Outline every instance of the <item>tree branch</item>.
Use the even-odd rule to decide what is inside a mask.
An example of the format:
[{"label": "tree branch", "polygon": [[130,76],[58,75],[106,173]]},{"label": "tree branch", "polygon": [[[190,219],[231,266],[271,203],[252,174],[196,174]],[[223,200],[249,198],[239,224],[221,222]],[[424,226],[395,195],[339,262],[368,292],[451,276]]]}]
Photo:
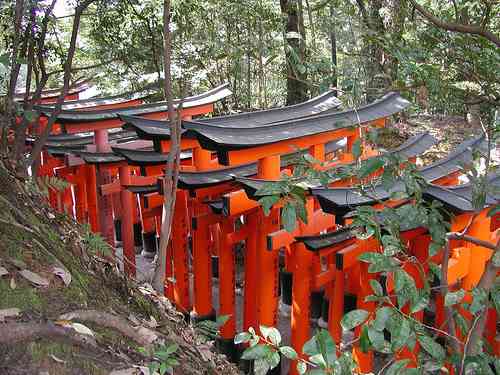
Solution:
[{"label": "tree branch", "polygon": [[427,20],[437,27],[444,30],[450,31],[481,36],[485,38],[493,43],[498,47],[500,47],[500,38],[493,33],[480,26],[468,25],[459,23],[451,22],[447,22],[440,19],[423,7],[415,0],[410,0],[410,1],[419,13]]}]

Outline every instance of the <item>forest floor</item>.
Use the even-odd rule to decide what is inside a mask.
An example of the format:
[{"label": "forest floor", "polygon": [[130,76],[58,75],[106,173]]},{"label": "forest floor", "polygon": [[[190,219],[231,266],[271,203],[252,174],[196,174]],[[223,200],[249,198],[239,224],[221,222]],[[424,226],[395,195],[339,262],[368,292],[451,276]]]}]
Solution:
[{"label": "forest floor", "polygon": [[173,345],[179,346],[173,355],[179,363],[175,368],[177,374],[238,374],[236,367],[228,363],[223,356],[216,354],[209,339],[184,322],[184,316],[177,312],[167,300],[146,286],[125,278],[116,265],[103,256],[106,246],[102,240],[64,215],[59,214],[48,208],[39,192],[27,183],[12,176],[0,161],[0,375],[21,374],[53,375],[58,374],[86,375],[93,374],[136,375],[149,373],[148,366],[157,352]]},{"label": "forest floor", "polygon": [[438,140],[437,144],[422,155],[419,158],[424,165],[428,164],[445,156],[454,149],[457,145],[473,136],[474,131],[462,116],[419,115],[409,118],[405,121],[396,122],[391,126],[383,129],[380,139],[380,144],[385,148],[389,150],[398,146],[407,139],[412,136],[427,131]]}]

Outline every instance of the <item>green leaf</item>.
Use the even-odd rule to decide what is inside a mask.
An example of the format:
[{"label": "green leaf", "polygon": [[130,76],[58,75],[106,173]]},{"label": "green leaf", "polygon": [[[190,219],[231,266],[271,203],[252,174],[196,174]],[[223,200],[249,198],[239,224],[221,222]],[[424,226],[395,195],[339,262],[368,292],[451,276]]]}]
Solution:
[{"label": "green leaf", "polygon": [[302,202],[302,201],[298,201],[294,204],[298,218],[305,224],[309,223],[308,222],[307,213],[305,203]]},{"label": "green leaf", "polygon": [[472,303],[469,308],[469,311],[473,314],[475,314],[482,310],[487,306],[487,302],[488,296],[485,290],[482,288],[477,287],[472,290],[473,299]]},{"label": "green leaf", "polygon": [[391,346],[393,351],[399,350],[405,346],[408,342],[411,332],[411,328],[409,323],[407,319],[401,317],[400,324],[395,326],[391,331]]},{"label": "green leaf", "polygon": [[386,323],[393,313],[393,308],[391,307],[386,306],[379,308],[376,312],[376,316],[373,322],[373,327],[379,331],[383,331],[386,327]]},{"label": "green leaf", "polygon": [[241,357],[241,358],[246,360],[259,359],[266,357],[271,351],[271,348],[267,345],[262,344],[258,344],[258,345],[253,346],[246,349],[243,353]]},{"label": "green leaf", "polygon": [[252,337],[252,336],[253,335],[248,332],[242,332],[240,333],[239,333],[235,336],[234,341],[235,344],[239,344],[248,342]]},{"label": "green leaf", "polygon": [[297,364],[297,370],[300,375],[301,375],[305,373],[307,369],[307,365],[304,362],[300,361]]},{"label": "green leaf", "polygon": [[463,299],[465,295],[465,290],[461,289],[455,292],[449,292],[446,294],[444,304],[446,307],[454,305],[460,303]]},{"label": "green leaf", "polygon": [[341,323],[342,327],[346,330],[350,330],[358,326],[367,320],[369,313],[366,311],[361,309],[357,309],[352,311],[351,311],[345,315],[342,319]]},{"label": "green leaf", "polygon": [[296,352],[292,347],[288,346],[283,346],[279,348],[279,350],[285,357],[289,359],[294,360],[298,358],[298,356]]},{"label": "green leaf", "polygon": [[279,330],[273,327],[271,327],[271,331],[269,333],[269,340],[274,344],[272,345],[278,346],[281,342],[282,339]]},{"label": "green leaf", "polygon": [[172,354],[176,352],[178,350],[179,346],[179,345],[175,343],[170,345],[166,348],[166,352],[169,354]]},{"label": "green leaf", "polygon": [[267,374],[270,368],[270,366],[269,362],[267,358],[260,358],[255,360],[254,365],[254,374],[257,375],[263,375]]},{"label": "green leaf", "polygon": [[498,251],[496,251],[492,258],[492,262],[495,267],[500,267],[500,252]]},{"label": "green leaf", "polygon": [[430,337],[425,335],[420,335],[419,337],[418,335],[418,340],[424,350],[430,355],[434,358],[438,360],[442,360],[444,359],[446,355],[445,351],[442,346]]},{"label": "green leaf", "polygon": [[396,259],[387,256],[383,254],[371,252],[361,254],[358,258],[359,260],[367,263],[371,263],[368,270],[371,273],[375,273],[394,270],[395,267],[398,266],[398,262]]},{"label": "green leaf", "polygon": [[159,374],[162,375],[164,375],[167,371],[167,367],[168,367],[166,363],[162,363],[160,366],[159,370]]},{"label": "green leaf", "polygon": [[319,353],[315,355],[309,357],[309,361],[323,368],[327,366],[327,364],[322,354]]},{"label": "green leaf", "polygon": [[321,352],[316,342],[316,336],[314,336],[305,343],[302,350],[304,354],[311,356],[315,355]]},{"label": "green leaf", "polygon": [[263,209],[265,215],[268,216],[270,213],[271,209],[275,203],[276,204],[280,199],[280,195],[268,195],[270,196],[265,196],[259,199],[258,201],[261,205]]},{"label": "green leaf", "polygon": [[271,369],[272,369],[278,366],[281,360],[281,358],[278,351],[273,351],[267,358],[268,364],[269,364]]},{"label": "green leaf", "polygon": [[269,327],[262,325],[259,326],[261,334],[264,339],[267,339],[271,331],[272,327]]},{"label": "green leaf", "polygon": [[396,361],[388,368],[386,373],[384,374],[387,375],[398,375],[403,368],[405,368],[410,361],[409,359],[401,359],[403,360],[398,360]]},{"label": "green leaf", "polygon": [[374,279],[370,279],[370,284],[376,296],[383,296],[383,289],[381,285],[378,281]]},{"label": "green leaf", "polygon": [[362,162],[361,166],[358,172],[358,177],[360,178],[364,178],[375,172],[384,166],[384,162],[382,158],[374,157],[376,158],[371,158]]},{"label": "green leaf", "polygon": [[372,325],[368,327],[368,336],[371,343],[374,348],[379,351],[383,351],[386,345],[385,339],[384,338],[384,334],[380,331],[376,329],[373,325]]},{"label": "green leaf", "polygon": [[432,262],[429,262],[429,268],[434,275],[439,281],[441,278],[441,271],[440,267],[436,264]]},{"label": "green leaf", "polygon": [[417,290],[417,298],[411,300],[410,309],[410,313],[415,313],[420,311],[428,307],[430,302],[428,293],[427,291],[418,289],[420,290]]},{"label": "green leaf", "polygon": [[496,205],[496,206],[491,207],[489,211],[488,212],[488,217],[492,217],[498,214],[500,214],[500,205]]},{"label": "green leaf", "polygon": [[361,330],[360,341],[360,347],[363,353],[367,353],[369,351],[370,347],[370,340],[368,334],[368,329],[366,325],[364,325]]},{"label": "green leaf", "polygon": [[320,161],[316,159],[311,155],[309,153],[305,153],[303,156],[304,160],[311,164],[320,164]]},{"label": "green leaf", "polygon": [[431,257],[434,256],[440,252],[443,246],[440,244],[435,242],[431,242],[429,246],[429,254]]},{"label": "green leaf", "polygon": [[291,233],[295,228],[296,226],[297,216],[295,208],[290,202],[287,202],[284,206],[281,213],[281,220],[285,230]]},{"label": "green leaf", "polygon": [[323,357],[327,364],[331,366],[337,358],[336,349],[335,343],[328,330],[322,329],[316,334],[316,342]]},{"label": "green leaf", "polygon": [[217,327],[221,327],[230,319],[231,315],[220,315],[222,316],[218,316],[216,320],[216,325]]},{"label": "green leaf", "polygon": [[362,144],[361,139],[358,138],[353,144],[352,149],[352,153],[355,159],[357,159],[361,156],[362,152]]},{"label": "green leaf", "polygon": [[7,67],[9,65],[10,55],[7,53],[3,53],[5,54],[0,55],[0,64],[1,64]]},{"label": "green leaf", "polygon": [[456,313],[454,317],[456,324],[460,331],[462,335],[466,336],[468,332],[469,328],[469,323],[460,313]]},{"label": "green leaf", "polygon": [[35,121],[37,116],[37,112],[30,110],[32,111],[28,110],[24,112],[24,116],[27,121],[31,123]]}]

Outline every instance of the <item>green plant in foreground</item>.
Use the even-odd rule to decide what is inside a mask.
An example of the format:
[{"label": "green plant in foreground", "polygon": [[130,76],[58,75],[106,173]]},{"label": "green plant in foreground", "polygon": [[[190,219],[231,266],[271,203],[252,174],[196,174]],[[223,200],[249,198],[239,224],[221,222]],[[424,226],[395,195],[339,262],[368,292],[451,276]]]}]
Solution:
[{"label": "green plant in foreground", "polygon": [[110,245],[98,234],[92,232],[90,227],[88,224],[84,224],[83,227],[84,228],[83,241],[88,252],[94,255],[108,256],[112,256],[112,250]]},{"label": "green plant in foreground", "polygon": [[328,331],[321,329],[303,346],[304,357],[299,357],[297,353],[291,346],[281,346],[281,334],[276,328],[263,326],[261,324],[260,329],[261,335],[258,335],[251,326],[247,332],[242,332],[237,335],[234,340],[235,344],[249,343],[249,347],[244,351],[241,358],[247,360],[255,360],[255,365],[254,370],[256,374],[266,374],[268,370],[272,369],[279,365],[281,356],[297,361],[297,369],[300,374],[304,373],[318,375],[322,374],[327,375],[351,375],[356,366],[354,360],[349,352],[344,352],[337,356],[337,349],[334,341]]},{"label": "green plant in foreground", "polygon": [[[178,344],[173,344],[161,346],[152,352],[153,361],[149,364],[149,368],[150,374],[158,374],[162,375],[167,374],[173,374],[173,368],[179,364],[178,360],[174,356],[175,353],[179,348]],[[140,351],[147,354],[147,350],[141,347]]]}]

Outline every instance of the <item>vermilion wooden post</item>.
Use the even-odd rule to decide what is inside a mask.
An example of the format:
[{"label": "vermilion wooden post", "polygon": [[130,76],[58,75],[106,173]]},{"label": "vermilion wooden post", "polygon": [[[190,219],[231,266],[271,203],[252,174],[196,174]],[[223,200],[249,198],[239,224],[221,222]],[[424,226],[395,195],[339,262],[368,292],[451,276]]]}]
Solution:
[{"label": "vermilion wooden post", "polygon": [[189,229],[188,225],[187,198],[186,192],[178,189],[176,193],[176,200],[172,225],[172,242],[174,262],[174,273],[175,277],[174,292],[174,300],[177,307],[180,311],[187,315],[191,311],[189,290],[188,243],[188,239]]},{"label": "vermilion wooden post", "polygon": [[77,221],[81,223],[88,222],[87,206],[87,202],[86,197],[87,196],[85,180],[85,165],[80,165],[76,167],[76,184],[74,185],[75,199],[75,212]]},{"label": "vermilion wooden post", "polygon": [[[311,252],[306,249],[303,243],[295,243],[291,245],[294,258],[294,263],[292,289],[292,300],[291,325],[291,340],[293,348],[301,355],[303,346],[310,337],[310,306],[311,284],[311,264],[312,256]],[[291,363],[290,374],[298,374],[296,367],[296,361]]]},{"label": "vermilion wooden post", "polygon": [[[365,297],[373,293],[372,292],[369,282],[370,279],[374,278],[373,274],[368,273],[368,264],[364,263],[360,263],[360,278],[359,276],[360,291],[357,297],[357,308],[372,312],[375,310],[375,306],[373,302],[366,302]],[[373,371],[373,351],[363,352],[358,342],[353,345],[353,357],[357,362],[359,371],[362,373],[369,373]],[[356,335],[359,338],[363,324],[355,329]]]},{"label": "vermilion wooden post", "polygon": [[[258,271],[257,254],[257,239],[255,235],[249,235],[246,242],[244,273],[245,282],[244,297],[244,330],[247,331],[251,327],[258,328],[257,309],[257,290],[258,280],[256,275]],[[255,231],[258,226],[257,213],[253,212],[246,215],[246,222],[250,232]]]},{"label": "vermilion wooden post", "polygon": [[170,301],[174,301],[174,285],[173,280],[174,276],[173,263],[173,252],[172,243],[171,240],[167,246],[166,253],[166,266],[165,275],[164,290],[164,294]]},{"label": "vermilion wooden post", "polygon": [[[291,245],[291,249],[293,259],[292,264],[293,265],[292,272],[293,276],[292,287],[291,333],[291,341],[293,347],[300,356],[302,349],[304,345],[310,337],[310,299],[312,288],[312,266],[313,256],[312,252],[308,251],[303,243],[296,242]],[[312,219],[314,205],[313,200],[309,199],[306,204],[306,208],[308,219]],[[293,361],[290,368],[290,374],[298,374],[296,367],[296,361]],[[298,222],[299,228],[303,233],[306,223]]]},{"label": "vermilion wooden post", "polygon": [[[111,198],[112,197],[99,194],[98,199],[100,230],[100,231],[106,242],[114,248],[115,244],[114,233],[113,210]],[[104,129],[102,130],[95,130],[94,135],[94,141],[96,145],[96,150],[99,152],[105,152],[109,150],[108,137],[108,131]],[[111,174],[108,168],[97,166],[97,179],[98,187],[112,182]]]},{"label": "vermilion wooden post", "polygon": [[208,170],[212,168],[213,164],[212,165],[211,152],[203,149],[199,147],[197,147],[193,149],[192,160],[193,158],[193,164],[198,171]]},{"label": "vermilion wooden post", "polygon": [[89,223],[92,230],[95,233],[99,232],[99,219],[97,209],[97,193],[96,170],[95,165],[88,164],[86,167],[86,185],[87,199],[89,219]]},{"label": "vermilion wooden post", "polygon": [[341,320],[343,316],[344,306],[344,288],[345,276],[344,271],[340,269],[335,269],[334,285],[331,289],[330,301],[329,308],[329,318],[328,323],[329,331],[332,337],[337,344],[341,342],[342,338],[342,328],[340,324]]},{"label": "vermilion wooden post", "polygon": [[[133,227],[133,217],[134,213],[133,200],[133,194],[123,187],[119,195],[121,196],[122,216],[121,226],[123,246],[123,255],[124,269],[126,274],[132,276],[136,276],[136,267],[134,246]],[[120,183],[122,186],[129,185],[131,181],[130,167],[128,165],[120,166],[119,175],[120,173]]]},{"label": "vermilion wooden post", "polygon": [[[277,321],[279,277],[278,250],[271,251],[267,250],[267,234],[279,229],[279,209],[274,207],[266,218],[261,209],[257,211],[257,221],[258,225],[255,229],[250,227],[251,231],[255,230],[257,238],[258,273],[253,276],[258,278],[257,288],[258,292],[257,302],[258,306],[258,324],[268,326],[277,326]],[[266,180],[277,180],[280,176],[280,155],[264,157],[258,161],[258,178]]]},{"label": "vermilion wooden post", "polygon": [[220,334],[221,338],[231,344],[236,332],[235,289],[235,256],[233,246],[228,240],[228,235],[234,231],[234,219],[230,218],[225,218],[222,224],[222,229],[221,244],[219,254],[219,286],[220,306],[219,315],[221,316],[226,315],[230,317],[220,329]]},{"label": "vermilion wooden post", "polygon": [[[492,250],[469,243],[464,243],[465,247],[471,248],[471,254],[474,254],[470,260],[469,272],[463,280],[463,288],[466,290],[472,290],[479,282],[484,272],[487,262],[492,254]],[[479,239],[487,241],[491,240],[490,223],[491,219],[488,215],[488,210],[484,209],[480,214],[474,217],[470,214],[467,215],[473,217],[473,219],[467,231],[467,234]]]},{"label": "vermilion wooden post", "polygon": [[208,246],[209,240],[209,227],[206,218],[208,211],[206,205],[193,201],[193,214],[191,235],[192,235],[193,262],[194,290],[193,316],[195,320],[203,320],[213,318],[212,297],[212,290],[211,257]]}]

